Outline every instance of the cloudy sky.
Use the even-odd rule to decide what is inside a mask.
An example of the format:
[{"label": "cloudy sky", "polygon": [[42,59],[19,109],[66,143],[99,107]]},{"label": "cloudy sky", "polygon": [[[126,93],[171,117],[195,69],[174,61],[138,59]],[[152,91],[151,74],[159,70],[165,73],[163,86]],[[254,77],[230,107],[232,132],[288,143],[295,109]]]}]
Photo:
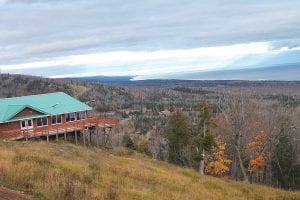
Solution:
[{"label": "cloudy sky", "polygon": [[141,79],[155,77],[166,77],[170,74],[175,74],[212,71],[217,70],[256,68],[295,63],[300,63],[300,0],[254,0],[250,1],[238,0],[126,0],[19,0],[0,0],[0,68],[2,72],[28,74],[52,77],[88,76],[101,75],[112,76],[129,75]]}]

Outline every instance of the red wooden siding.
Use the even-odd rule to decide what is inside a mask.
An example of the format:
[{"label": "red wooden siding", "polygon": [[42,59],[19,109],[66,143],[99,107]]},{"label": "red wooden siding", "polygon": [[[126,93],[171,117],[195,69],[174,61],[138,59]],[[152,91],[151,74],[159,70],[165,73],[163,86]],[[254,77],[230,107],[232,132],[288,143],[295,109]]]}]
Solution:
[{"label": "red wooden siding", "polygon": [[19,117],[31,115],[37,114],[41,114],[41,113],[37,111],[30,108],[26,108],[24,109],[20,112],[15,115],[15,117]]},{"label": "red wooden siding", "polygon": [[[51,117],[49,116],[47,117],[48,121],[48,126],[43,126],[37,127],[37,119],[33,119],[33,129],[28,129],[31,131],[22,130],[20,125],[20,121],[5,123],[0,125],[0,137],[12,138],[33,137],[37,137],[42,136],[46,134],[50,135],[54,133],[60,133],[77,130],[82,130],[87,127],[96,126],[101,128],[110,127],[114,126],[118,124],[118,120],[111,118],[106,118],[90,117],[87,115],[88,118],[76,121],[66,122],[65,118],[66,114],[62,114],[62,124],[51,124]],[[17,114],[28,114],[30,111],[30,109],[24,109],[23,111]],[[27,115],[22,115],[25,116]]]},{"label": "red wooden siding", "polygon": [[[21,122],[17,121],[15,122],[11,122],[2,124],[1,122],[0,127],[0,137],[17,137],[19,131],[21,130],[20,123]],[[9,129],[9,133],[8,131]]]}]

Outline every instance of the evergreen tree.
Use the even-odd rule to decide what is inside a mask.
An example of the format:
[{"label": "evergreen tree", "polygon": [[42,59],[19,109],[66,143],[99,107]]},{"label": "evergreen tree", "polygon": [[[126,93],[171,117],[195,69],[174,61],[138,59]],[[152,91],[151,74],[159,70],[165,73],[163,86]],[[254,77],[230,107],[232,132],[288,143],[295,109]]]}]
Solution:
[{"label": "evergreen tree", "polygon": [[294,166],[296,162],[296,156],[291,145],[290,140],[287,136],[288,135],[281,135],[279,139],[279,143],[276,145],[272,163],[274,176],[278,181],[280,185],[279,186],[286,189],[294,187],[293,186],[293,181],[294,175],[295,169],[294,171]]},{"label": "evergreen tree", "polygon": [[125,133],[123,137],[123,141],[122,142],[124,146],[124,147],[134,150],[136,150],[136,146],[134,142],[129,135],[130,134]]},{"label": "evergreen tree", "polygon": [[187,118],[181,111],[177,110],[170,116],[168,123],[165,133],[167,140],[168,138],[169,146],[169,161],[175,164],[182,165],[184,165],[184,160],[186,159],[184,155],[184,150],[186,147],[188,143],[189,133],[189,127]]},{"label": "evergreen tree", "polygon": [[195,134],[193,138],[194,148],[195,146],[195,150],[194,157],[193,155],[194,160],[199,161],[199,173],[203,175],[204,175],[205,161],[206,151],[207,151],[211,150],[214,145],[214,136],[212,135],[211,126],[212,128],[211,112],[208,103],[205,101],[201,101],[198,107],[199,114],[198,117],[198,121]]},{"label": "evergreen tree", "polygon": [[284,189],[297,188],[296,184],[297,180],[300,177],[297,177],[297,171],[299,170],[297,164],[297,155],[296,150],[292,142],[292,132],[293,134],[292,128],[293,126],[291,121],[287,119],[283,119],[282,121],[280,133],[279,135],[277,144],[276,144],[272,155],[272,166],[273,176],[276,182],[280,183],[279,184],[278,186],[284,188]]}]

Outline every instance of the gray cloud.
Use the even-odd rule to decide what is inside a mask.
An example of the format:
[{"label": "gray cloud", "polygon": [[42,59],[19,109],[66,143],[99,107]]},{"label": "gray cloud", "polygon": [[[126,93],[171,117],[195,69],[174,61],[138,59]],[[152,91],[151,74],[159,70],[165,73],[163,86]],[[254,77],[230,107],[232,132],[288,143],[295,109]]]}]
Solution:
[{"label": "gray cloud", "polygon": [[44,3],[42,4],[49,3],[63,3],[67,2],[72,3],[70,2],[80,1],[78,0],[3,0],[5,4],[29,4]]},{"label": "gray cloud", "polygon": [[296,0],[283,1],[279,0],[255,0],[251,1],[233,0],[190,1],[176,0],[147,0],[143,1],[137,0],[126,1],[116,0],[105,1],[93,0],[86,1],[80,0],[7,0],[0,4],[0,64],[19,63],[65,55],[69,55],[94,52],[121,50],[141,50],[182,49],[262,41],[275,41],[279,49],[281,45],[298,46],[300,39],[300,1]]}]

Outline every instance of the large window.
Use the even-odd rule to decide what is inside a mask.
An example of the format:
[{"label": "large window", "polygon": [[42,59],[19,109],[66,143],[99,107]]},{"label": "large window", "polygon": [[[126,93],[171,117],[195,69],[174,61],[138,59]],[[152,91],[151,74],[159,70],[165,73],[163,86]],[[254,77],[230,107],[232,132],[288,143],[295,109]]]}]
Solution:
[{"label": "large window", "polygon": [[37,126],[39,127],[43,126],[47,126],[48,125],[48,121],[47,117],[43,117],[41,118],[37,118]]},{"label": "large window", "polygon": [[53,115],[55,116],[51,116],[51,123],[54,124],[61,124],[62,122],[62,115]]},{"label": "large window", "polygon": [[77,120],[86,119],[86,112],[84,111],[80,111],[82,112],[77,112]]},{"label": "large window", "polygon": [[31,118],[30,120],[26,120],[27,122],[27,126],[28,128],[32,128],[33,127]]},{"label": "large window", "polygon": [[26,124],[26,120],[22,120],[21,123],[21,128],[23,129],[27,128]]},{"label": "large window", "polygon": [[75,113],[69,113],[67,114],[66,115],[66,122],[76,121],[75,120],[76,116]]},{"label": "large window", "polygon": [[32,120],[30,119],[28,120],[22,120],[21,123],[21,129],[32,129],[33,127]]}]

